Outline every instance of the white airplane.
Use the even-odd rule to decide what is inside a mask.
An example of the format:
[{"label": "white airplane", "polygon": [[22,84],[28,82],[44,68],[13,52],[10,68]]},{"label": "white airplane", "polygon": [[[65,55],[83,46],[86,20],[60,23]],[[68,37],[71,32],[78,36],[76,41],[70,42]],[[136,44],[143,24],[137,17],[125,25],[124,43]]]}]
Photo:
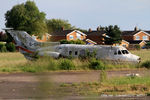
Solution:
[{"label": "white airplane", "polygon": [[116,46],[98,45],[93,45],[95,46],[87,45],[67,44],[60,44],[57,42],[38,42],[31,37],[28,33],[24,31],[20,31],[12,30],[8,29],[10,30],[6,30],[13,38],[16,44],[16,47],[18,47],[20,52],[28,59],[31,60],[37,57],[38,56],[48,56],[56,58],[63,57],[87,57],[87,55],[89,55],[96,54],[93,56],[97,59],[114,61],[121,62],[126,62],[139,63],[141,59],[137,56],[132,54],[125,48],[121,46]]}]

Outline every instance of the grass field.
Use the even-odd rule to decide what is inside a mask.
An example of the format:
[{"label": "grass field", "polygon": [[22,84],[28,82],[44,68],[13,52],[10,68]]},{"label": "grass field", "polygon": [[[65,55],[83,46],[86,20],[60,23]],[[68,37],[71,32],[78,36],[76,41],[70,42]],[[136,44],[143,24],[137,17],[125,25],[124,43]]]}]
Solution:
[{"label": "grass field", "polygon": [[[70,94],[72,93],[75,95],[94,95],[109,94],[114,95],[127,94],[145,94],[149,95],[150,93],[150,77],[145,76],[139,77],[115,77],[111,79],[107,79],[107,74],[105,77],[105,70],[104,73],[100,75],[100,79],[98,82],[88,83],[73,83],[69,84],[65,83],[59,84],[61,85],[56,88],[60,91],[57,91],[57,94],[61,93],[59,94],[65,93],[64,95],[70,91],[71,91]],[[60,68],[65,70],[67,68],[67,70],[70,70],[70,68],[73,70],[89,70],[88,66],[89,62],[90,61],[84,61],[77,59],[68,60],[60,59],[56,60],[51,58],[47,59],[40,59],[36,61],[31,62],[26,60],[23,55],[17,52],[18,53],[0,53],[0,72],[45,72],[55,70],[60,70]],[[145,61],[149,60],[150,56],[150,50],[142,50],[138,51],[131,51],[132,53],[137,55],[141,57],[142,61],[141,63],[145,62]],[[112,66],[112,70],[115,67],[117,69],[125,67],[125,65],[111,65],[107,66],[106,64],[106,68],[107,67],[111,69]],[[133,66],[128,65],[130,69]],[[70,66],[72,67],[65,67],[63,66]],[[56,90],[51,90],[54,91]]]},{"label": "grass field", "polygon": [[100,82],[84,83],[85,82],[81,83],[76,83],[70,84],[64,83],[60,85],[60,87],[59,91],[63,91],[67,89],[70,90],[72,90],[72,94],[73,93],[77,95],[100,95],[104,94],[113,95],[129,95],[127,94],[134,95],[138,94],[149,95],[150,93],[150,77],[136,77],[132,78],[128,77],[121,77],[117,78],[114,78],[106,80],[107,81]]},{"label": "grass field", "polygon": [[0,67],[14,67],[14,66],[27,63],[27,61],[24,57],[23,55],[18,52],[16,53],[17,52],[13,53],[0,53]]},{"label": "grass field", "polygon": [[135,54],[141,57],[141,61],[144,62],[148,60],[150,60],[150,50],[146,50],[148,49],[144,50],[137,50],[131,51],[131,53]]},{"label": "grass field", "polygon": [[[89,61],[82,61],[78,59],[74,59],[70,60],[59,59],[57,60],[49,58],[47,59],[42,59],[32,62],[25,59],[23,55],[18,52],[14,53],[0,53],[0,71],[5,72],[13,72],[17,71],[26,72],[38,72],[42,71],[57,70],[89,70]],[[142,61],[141,63],[142,63],[150,59],[150,50],[141,50],[137,51],[131,51],[132,53],[137,55],[141,57]],[[106,69],[112,69],[129,68],[135,68],[138,66],[130,65],[117,65],[107,64],[105,65]],[[64,67],[64,66],[68,66],[69,67]],[[104,65],[100,63],[102,66]]]}]

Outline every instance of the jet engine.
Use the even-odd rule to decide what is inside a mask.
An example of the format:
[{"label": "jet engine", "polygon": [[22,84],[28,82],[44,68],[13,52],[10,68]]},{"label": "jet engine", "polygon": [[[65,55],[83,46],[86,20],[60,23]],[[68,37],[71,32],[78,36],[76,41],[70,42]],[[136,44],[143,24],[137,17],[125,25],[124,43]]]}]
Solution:
[{"label": "jet engine", "polygon": [[41,56],[49,56],[54,58],[58,58],[61,57],[61,54],[57,52],[45,51],[41,51],[43,52],[39,52],[38,55]]}]

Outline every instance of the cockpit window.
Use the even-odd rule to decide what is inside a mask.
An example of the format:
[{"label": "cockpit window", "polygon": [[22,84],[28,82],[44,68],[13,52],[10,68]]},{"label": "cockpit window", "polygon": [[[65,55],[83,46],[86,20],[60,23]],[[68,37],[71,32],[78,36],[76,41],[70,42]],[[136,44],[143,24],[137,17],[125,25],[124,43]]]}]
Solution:
[{"label": "cockpit window", "polygon": [[122,52],[123,54],[127,54],[126,53],[123,49]]},{"label": "cockpit window", "polygon": [[119,51],[115,51],[114,54],[115,55],[128,54],[130,53],[126,50],[117,50]]},{"label": "cockpit window", "polygon": [[119,49],[118,51],[118,55],[121,55],[121,51]]},{"label": "cockpit window", "polygon": [[120,51],[124,54],[128,54],[130,53],[126,50],[122,50]]},{"label": "cockpit window", "polygon": [[128,54],[130,53],[126,50],[125,49],[126,54]]}]

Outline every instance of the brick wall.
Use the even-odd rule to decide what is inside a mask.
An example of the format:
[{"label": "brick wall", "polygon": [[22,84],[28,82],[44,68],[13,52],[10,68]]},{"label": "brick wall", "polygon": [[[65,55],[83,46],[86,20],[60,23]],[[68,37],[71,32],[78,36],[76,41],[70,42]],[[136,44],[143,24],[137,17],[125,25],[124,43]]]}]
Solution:
[{"label": "brick wall", "polygon": [[51,36],[50,39],[50,41],[55,42],[66,39],[66,36]]},{"label": "brick wall", "polygon": [[91,40],[97,43],[98,44],[103,44],[103,40],[102,36],[90,35],[89,34],[86,38]]},{"label": "brick wall", "polygon": [[143,36],[148,36],[148,40],[150,40],[150,36],[144,33],[145,32],[141,32],[137,34],[136,34],[133,39],[136,40],[136,36],[139,36],[139,40],[143,40]]},{"label": "brick wall", "polygon": [[[73,32],[65,37],[67,38],[65,39],[70,40],[77,40],[78,38],[77,39],[77,34],[80,34],[78,33],[74,31],[75,32]],[[85,35],[81,35],[80,38],[80,40],[83,40],[87,37]],[[73,37],[73,39],[70,39],[70,35],[74,36]]]},{"label": "brick wall", "polygon": [[133,36],[122,36],[122,39],[127,41],[131,41],[134,40]]}]

